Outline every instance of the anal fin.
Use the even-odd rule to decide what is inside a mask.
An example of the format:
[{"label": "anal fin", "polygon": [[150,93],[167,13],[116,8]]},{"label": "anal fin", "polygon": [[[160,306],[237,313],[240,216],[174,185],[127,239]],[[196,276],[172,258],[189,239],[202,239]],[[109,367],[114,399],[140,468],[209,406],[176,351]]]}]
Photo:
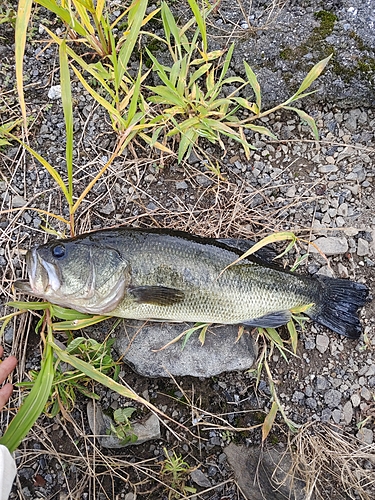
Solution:
[{"label": "anal fin", "polygon": [[276,328],[280,326],[285,325],[291,318],[291,312],[287,310],[285,311],[279,311],[267,314],[258,318],[250,319],[242,322],[243,325],[255,327],[270,328]]}]

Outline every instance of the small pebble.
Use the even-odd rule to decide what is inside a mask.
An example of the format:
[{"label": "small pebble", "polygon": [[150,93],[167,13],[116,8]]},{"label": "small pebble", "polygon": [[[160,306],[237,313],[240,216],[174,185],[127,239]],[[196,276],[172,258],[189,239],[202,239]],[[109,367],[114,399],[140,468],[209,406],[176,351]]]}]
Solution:
[{"label": "small pebble", "polygon": [[320,173],[331,173],[336,172],[338,171],[338,167],[334,165],[330,164],[326,164],[328,165],[323,165],[317,168]]},{"label": "small pebble", "polygon": [[360,256],[364,256],[369,254],[369,242],[361,238],[358,238],[358,242],[357,255]]},{"label": "small pebble", "polygon": [[61,85],[54,85],[56,86],[51,86],[48,92],[48,98],[52,100],[57,100],[61,98]]},{"label": "small pebble", "polygon": [[341,410],[337,409],[335,409],[332,413],[332,417],[333,419],[336,424],[339,424],[341,420],[342,414]]},{"label": "small pebble", "polygon": [[184,181],[180,181],[175,183],[176,190],[184,190],[188,188],[188,184]]},{"label": "small pebble", "polygon": [[359,395],[359,394],[356,393],[351,396],[351,401],[353,405],[353,407],[358,407],[360,404],[361,399]]},{"label": "small pebble", "polygon": [[356,437],[360,440],[367,444],[371,445],[373,442],[373,432],[372,430],[365,427],[364,427],[360,429]]},{"label": "small pebble", "polygon": [[351,401],[347,401],[343,407],[343,414],[342,416],[345,423],[349,425],[350,424],[353,417],[353,408],[352,403]]},{"label": "small pebble", "polygon": [[19,195],[16,195],[12,197],[12,207],[15,208],[20,208],[26,205],[26,201],[23,197]]},{"label": "small pebble", "polygon": [[200,469],[196,469],[190,473],[190,476],[193,482],[199,486],[204,488],[208,488],[212,486],[210,481]]},{"label": "small pebble", "polygon": [[329,389],[324,395],[324,400],[328,407],[333,408],[335,408],[340,404],[342,396],[341,392],[335,389]]},{"label": "small pebble", "polygon": [[372,399],[372,395],[368,388],[365,385],[361,390],[361,397],[367,401],[370,401]]},{"label": "small pebble", "polygon": [[325,335],[317,335],[316,340],[316,346],[317,350],[323,353],[328,349],[329,343],[329,337]]}]

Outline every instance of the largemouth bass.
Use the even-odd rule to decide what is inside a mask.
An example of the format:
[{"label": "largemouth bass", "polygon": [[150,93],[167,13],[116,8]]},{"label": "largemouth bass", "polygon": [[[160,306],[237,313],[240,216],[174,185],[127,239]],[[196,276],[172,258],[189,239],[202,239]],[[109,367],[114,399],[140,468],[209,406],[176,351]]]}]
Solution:
[{"label": "largemouth bass", "polygon": [[148,230],[128,228],[114,228],[89,233],[68,239],[55,240],[29,250],[26,256],[29,281],[18,280],[15,285],[18,289],[61,306],[72,308],[81,312],[143,320],[200,322],[204,323],[241,324],[256,327],[276,327],[286,324],[291,319],[291,311],[312,304],[306,313],[311,319],[342,335],[357,339],[362,331],[356,311],[366,303],[368,290],[365,285],[347,280],[296,274],[278,268],[253,256],[243,260],[223,271],[244,252],[244,244],[236,244],[234,240],[220,240],[200,238],[186,233],[163,230]]}]

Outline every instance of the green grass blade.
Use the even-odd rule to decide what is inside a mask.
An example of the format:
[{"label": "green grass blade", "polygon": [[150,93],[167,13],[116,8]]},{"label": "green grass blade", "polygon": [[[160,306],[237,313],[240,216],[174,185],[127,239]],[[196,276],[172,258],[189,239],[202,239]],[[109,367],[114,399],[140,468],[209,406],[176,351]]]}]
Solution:
[{"label": "green grass blade", "polygon": [[23,59],[25,48],[28,23],[31,15],[32,0],[19,0],[16,20],[15,33],[15,59],[16,77],[18,97],[24,123],[25,131],[27,128],[27,118],[26,107],[23,90]]},{"label": "green grass blade", "polygon": [[198,128],[200,121],[198,117],[191,117],[178,124],[174,119],[171,119],[172,123],[174,123],[175,127],[170,131],[166,134],[168,138],[179,133],[182,133],[190,129],[195,127]]},{"label": "green grass blade", "polygon": [[102,15],[106,0],[97,0],[96,4],[95,13],[98,20],[100,20],[100,19]]},{"label": "green grass blade", "polygon": [[314,119],[312,117],[302,110],[294,107],[289,106],[285,106],[282,108],[287,109],[293,111],[298,114],[301,119],[302,120],[306,122],[311,129],[316,140],[319,140],[319,132],[316,124]]},{"label": "green grass blade", "polygon": [[275,344],[281,347],[284,347],[284,343],[277,331],[276,329],[272,328],[265,328],[266,331],[268,335]]},{"label": "green grass blade", "polygon": [[[190,329],[185,332],[185,336],[184,336],[181,348],[181,350],[183,350],[191,336],[197,328],[196,326],[195,328]],[[198,328],[201,328],[200,325]]]},{"label": "green grass blade", "polygon": [[[147,53],[153,63],[157,73],[159,77],[162,81],[170,90],[174,91],[176,90],[169,77],[168,76],[164,66],[162,66],[149,50],[146,48]],[[181,64],[182,62],[185,59],[181,59]],[[151,89],[154,87],[148,87]]]},{"label": "green grass blade", "polygon": [[[164,104],[168,104],[178,106],[184,109],[185,105],[186,105],[185,102],[180,96],[176,90],[172,90],[164,86],[160,85],[161,86],[151,87],[147,87],[148,89],[152,91],[156,94],[164,99]],[[152,102],[151,98],[148,99]]]},{"label": "green grass blade", "polygon": [[[140,88],[142,77],[141,70],[142,64],[140,61],[140,65],[138,75],[133,88],[133,94],[130,101],[127,117],[126,122],[126,127],[128,127],[133,123],[134,123],[133,119],[135,118],[137,112],[138,106],[138,102],[140,98]],[[138,118],[136,121],[140,120]]]},{"label": "green grass blade", "polygon": [[4,143],[0,145],[8,145],[11,143],[10,142],[3,138],[5,136],[15,128],[21,125],[23,121],[22,119],[17,119],[15,120],[9,121],[0,126],[0,138],[2,142]]},{"label": "green grass blade", "polygon": [[263,126],[251,125],[253,124],[248,124],[243,127],[246,128],[258,133],[268,136],[276,140],[277,140],[277,137],[267,128]]},{"label": "green grass blade", "polygon": [[208,63],[204,64],[197,70],[192,74],[189,82],[188,87],[189,87],[198,79],[207,72],[208,72],[212,65],[212,63]]},{"label": "green grass blade", "polygon": [[11,301],[6,303],[7,306],[13,307],[20,310],[44,310],[48,308],[49,304],[45,302],[31,302],[15,301]]},{"label": "green grass blade", "polygon": [[87,82],[84,77],[76,67],[72,65],[72,69],[82,84],[90,94],[100,105],[106,109],[112,118],[115,117],[119,123],[124,123],[121,115],[114,106],[103,97],[90,86]]},{"label": "green grass blade", "polygon": [[259,109],[257,105],[257,104],[254,103],[249,101],[248,100],[241,97],[233,97],[232,99],[236,102],[242,107],[251,111],[252,113],[257,114],[259,113]]},{"label": "green grass blade", "polygon": [[194,143],[196,142],[197,138],[197,132],[192,128],[181,134],[180,142],[178,152],[178,163],[182,163],[181,162],[185,155],[191,154],[190,153],[191,149]]},{"label": "green grass blade", "polygon": [[200,10],[198,5],[195,0],[188,0],[189,5],[192,11],[198,26],[201,36],[203,44],[203,52],[206,53],[207,51],[207,39],[206,24],[205,19]]},{"label": "green grass blade", "polygon": [[234,43],[232,43],[227,53],[222,69],[219,80],[219,82],[222,82],[229,68],[233,53],[234,49]]},{"label": "green grass blade", "polygon": [[88,5],[81,5],[81,1],[75,1],[74,4],[78,14],[81,19],[81,23],[86,31],[87,32],[86,37],[87,39],[89,35],[93,35],[91,36],[95,37],[95,30],[90,21],[90,18],[88,14]]},{"label": "green grass blade", "polygon": [[[108,35],[109,45],[111,48],[111,52],[108,56],[109,60],[110,59],[114,75],[118,73],[118,61],[116,45],[115,37],[114,36],[113,31],[109,30]],[[116,100],[115,98],[116,102],[120,102],[119,94],[119,90],[117,87],[115,90]],[[111,78],[107,78],[108,81]]]},{"label": "green grass blade", "polygon": [[180,34],[180,31],[176,23],[173,15],[171,12],[167,3],[163,2],[161,9],[161,14],[165,36],[172,56],[173,56],[173,52],[171,43],[170,38],[171,34],[173,35],[177,49],[178,53],[178,58],[182,60],[182,53],[181,48],[182,38]]},{"label": "green grass blade", "polygon": [[119,88],[121,82],[125,72],[127,70],[128,64],[139,35],[146,10],[148,2],[147,0],[135,0],[132,5],[131,9],[129,11],[129,18],[130,30],[123,45],[120,50],[118,57],[118,67],[117,72],[115,75],[115,84],[116,88]]},{"label": "green grass blade", "polygon": [[[113,100],[115,96],[110,86],[106,82],[103,76],[104,71],[102,66],[98,67],[98,65],[88,64],[79,56],[67,45],[66,48],[67,55],[77,62],[81,68],[91,74],[103,87],[108,93]],[[58,37],[51,31],[46,27],[44,28],[54,41],[59,45],[63,44],[63,40]],[[106,73],[106,77],[109,79],[111,74]]]},{"label": "green grass blade", "polygon": [[41,365],[41,369],[31,391],[21,406],[17,414],[11,422],[6,431],[0,440],[0,444],[6,446],[11,453],[16,449],[32,427],[42,412],[49,397],[54,376],[53,359],[53,352],[51,347],[47,344],[44,351],[43,359]]},{"label": "green grass blade", "polygon": [[293,265],[290,270],[292,272],[296,271],[296,270],[302,263],[303,262],[308,259],[309,255],[307,252],[306,254],[305,254],[298,256],[298,257]]},{"label": "green grass blade", "polygon": [[279,407],[276,401],[273,401],[271,408],[264,421],[262,427],[262,443],[266,440],[271,430]]},{"label": "green grass blade", "polygon": [[206,99],[210,99],[211,103],[215,99],[221,90],[225,82],[223,81],[228,70],[232,57],[234,49],[234,43],[232,43],[226,55],[224,63],[218,80],[212,87],[212,84],[215,79],[214,75],[210,75],[211,79],[210,83],[207,87],[208,91],[206,95]]},{"label": "green grass blade", "polygon": [[90,318],[77,319],[57,322],[52,324],[53,331],[60,331],[73,330],[71,331],[77,330],[91,326],[108,319],[108,317],[104,316],[94,316]]},{"label": "green grass blade", "polygon": [[29,146],[18,138],[12,134],[8,134],[12,139],[18,142],[30,153],[38,160],[56,182],[62,191],[67,200],[70,205],[71,203],[71,198],[68,190],[65,184],[60,175],[50,163]]},{"label": "green grass blade", "polygon": [[221,86],[226,85],[228,85],[234,83],[240,83],[242,84],[247,82],[240,77],[229,77],[221,81]]},{"label": "green grass blade", "polygon": [[252,88],[254,92],[256,99],[256,103],[258,107],[258,113],[260,112],[261,108],[261,92],[259,83],[255,74],[252,69],[246,61],[244,61],[244,65],[246,74],[248,81]]},{"label": "green grass blade", "polygon": [[208,105],[206,109],[210,111],[213,111],[218,108],[221,108],[219,112],[222,116],[226,118],[226,113],[228,108],[233,102],[229,99],[225,98],[221,98],[214,101],[210,104]]},{"label": "green grass blade", "polygon": [[93,316],[92,314],[88,314],[79,312],[72,309],[62,307],[54,304],[48,303],[50,311],[51,311],[51,317],[69,321],[71,320],[84,319],[92,318]]},{"label": "green grass blade", "polygon": [[285,231],[287,232],[278,232],[267,236],[258,242],[237,259],[226,267],[221,273],[222,274],[225,270],[258,251],[260,249],[268,244],[286,240],[291,241],[293,245],[297,240],[297,238],[294,233]]},{"label": "green grass blade", "polygon": [[181,70],[181,61],[179,60],[177,60],[173,65],[170,72],[170,81],[172,86],[175,87],[176,87],[177,80],[180,74]]},{"label": "green grass blade", "polygon": [[147,134],[140,132],[137,134],[148,144],[152,147],[154,147],[160,150],[169,154],[174,154],[174,151],[170,149],[169,148],[158,141],[155,141],[151,136],[150,138]]},{"label": "green grass blade", "polygon": [[215,70],[213,69],[207,74],[206,79],[206,87],[207,89],[206,98],[211,95],[212,92],[214,92],[215,86]]},{"label": "green grass blade", "polygon": [[168,12],[169,10],[169,14],[173,17],[169,9],[168,5],[164,2],[162,2],[161,9],[161,16],[163,24],[163,29],[165,37],[165,38],[169,46],[170,46],[170,42],[171,30],[170,24],[168,21]]},{"label": "green grass blade", "polygon": [[37,3],[56,15],[57,17],[69,26],[81,36],[85,38],[87,37],[87,32],[84,27],[80,24],[76,18],[69,10],[62,7],[58,5],[55,1],[51,0],[36,0]]},{"label": "green grass blade", "polygon": [[68,188],[71,204],[73,203],[73,127],[73,119],[72,102],[71,85],[69,67],[66,49],[66,43],[65,39],[59,47],[60,76],[61,92],[63,110],[66,132],[66,161],[68,180]]},{"label": "green grass blade", "polygon": [[217,59],[223,55],[226,51],[225,49],[220,49],[222,50],[217,50],[206,53],[204,58],[198,58],[191,61],[190,64],[194,66],[197,66],[208,62]]},{"label": "green grass blade", "polygon": [[202,331],[204,331],[204,335],[210,325],[211,324],[201,323],[196,323],[194,326],[183,332],[183,340],[181,349],[183,350],[185,347],[192,334],[198,330],[201,330],[199,337],[201,336]]},{"label": "green grass blade", "polygon": [[185,55],[181,60],[181,68],[179,77],[177,81],[177,85],[176,90],[177,94],[182,98],[186,95],[185,94],[187,83],[187,78],[190,68],[187,60],[187,56]]},{"label": "green grass blade", "polygon": [[156,413],[162,415],[164,414],[154,406],[131,389],[122,385],[93,367],[92,365],[80,359],[73,355],[71,355],[62,349],[51,340],[50,345],[59,359],[69,364],[90,378],[110,389],[127,398],[137,401]]},{"label": "green grass blade", "polygon": [[310,87],[310,86],[320,75],[330,60],[333,54],[331,54],[331,55],[324,59],[318,62],[309,72],[303,81],[301,85],[293,97],[296,97]]},{"label": "green grass blade", "polygon": [[208,331],[209,324],[207,324],[202,326],[202,329],[199,335],[199,340],[202,346],[204,345],[206,337],[207,329]]},{"label": "green grass blade", "polygon": [[298,353],[297,352],[298,339],[298,335],[296,329],[295,324],[293,320],[292,320],[287,323],[287,327],[291,340],[292,349],[294,354]]}]

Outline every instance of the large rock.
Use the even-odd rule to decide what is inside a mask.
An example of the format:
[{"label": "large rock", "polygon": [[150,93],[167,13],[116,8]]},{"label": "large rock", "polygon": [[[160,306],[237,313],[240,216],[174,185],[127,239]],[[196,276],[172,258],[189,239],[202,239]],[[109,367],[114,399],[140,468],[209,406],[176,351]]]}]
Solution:
[{"label": "large rock", "polygon": [[204,346],[198,340],[199,332],[194,332],[183,348],[181,340],[162,349],[167,344],[194,325],[185,323],[149,323],[142,327],[143,322],[128,321],[126,325],[124,334],[116,340],[115,348],[125,361],[140,374],[144,376],[155,377],[181,376],[210,377],[224,372],[249,369],[255,362],[257,354],[257,349],[252,337],[246,330],[236,343],[239,327],[230,325],[224,326],[212,326],[207,330]]},{"label": "large rock", "polygon": [[[375,97],[374,83],[375,71],[375,11],[373,2],[366,0],[343,0],[339,1],[313,0],[287,2],[277,17],[276,9],[270,16],[269,2],[253,3],[250,16],[248,36],[237,41],[234,56],[234,69],[237,74],[243,74],[243,59],[248,62],[258,77],[262,90],[263,102],[266,108],[283,101],[295,92],[311,67],[320,60],[333,53],[333,56],[324,74],[313,86],[321,91],[308,98],[317,101],[336,102],[342,107],[372,107]],[[226,23],[218,16],[213,22],[220,28],[231,30],[233,23]],[[246,33],[247,23],[242,32]],[[237,18],[241,18],[241,14],[237,13]]]},{"label": "large rock", "polygon": [[279,500],[304,500],[307,498],[305,488],[305,484],[297,478],[291,479],[288,474],[291,466],[291,458],[289,454],[281,452],[274,448],[262,450],[260,447],[251,447],[249,448],[231,443],[223,450],[234,473],[241,491],[248,500],[262,500],[266,499]]}]

